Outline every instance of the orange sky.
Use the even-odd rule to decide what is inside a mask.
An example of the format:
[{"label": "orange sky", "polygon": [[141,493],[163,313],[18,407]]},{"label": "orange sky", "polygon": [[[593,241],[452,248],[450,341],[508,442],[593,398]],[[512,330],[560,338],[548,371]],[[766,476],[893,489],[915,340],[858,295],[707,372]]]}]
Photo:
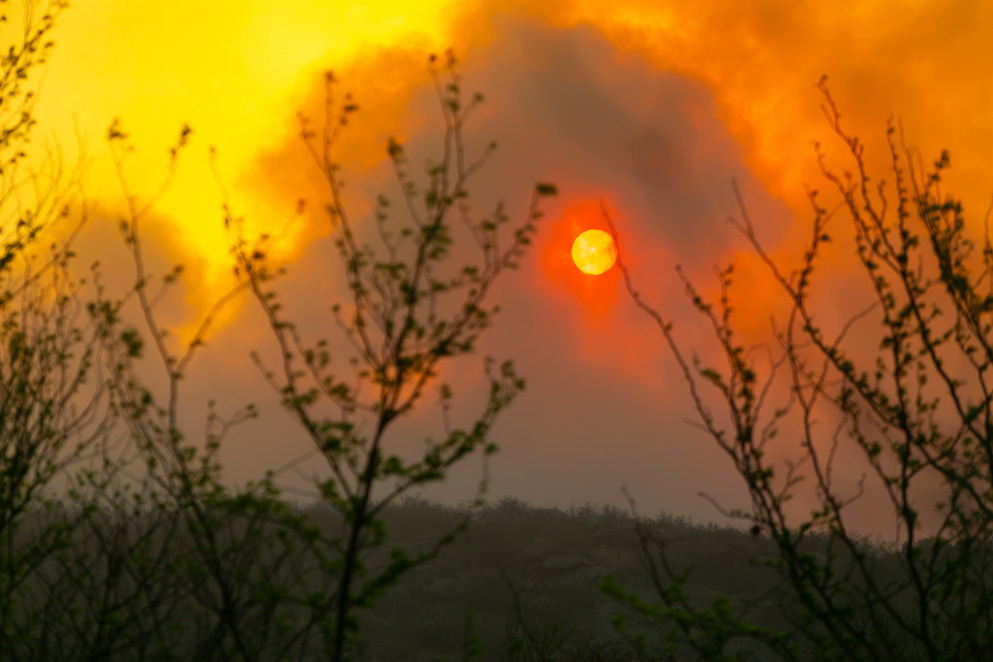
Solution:
[{"label": "orange sky", "polygon": [[[230,266],[220,212],[220,194],[208,166],[207,147],[216,145],[220,174],[253,233],[282,228],[302,196],[314,203],[282,239],[277,257],[320,292],[335,296],[339,269],[318,257],[327,255],[321,183],[297,140],[296,110],[319,114],[324,70],[331,68],[361,106],[337,154],[344,166],[353,218],[362,216],[376,193],[392,184],[381,158],[391,133],[424,150],[437,144],[439,115],[424,65],[427,53],[454,47],[469,87],[488,96],[476,124],[478,146],[495,137],[501,145],[479,193],[480,208],[500,197],[520,211],[535,180],[556,182],[559,190],[526,268],[505,283],[506,334],[494,333],[493,348],[524,355],[539,385],[507,426],[508,438],[527,430],[554,436],[594,435],[570,445],[571,463],[561,464],[562,438],[508,447],[495,470],[499,490],[545,502],[617,501],[620,482],[638,488],[651,505],[705,517],[713,512],[694,496],[703,481],[729,474],[707,440],[679,422],[687,403],[659,338],[620,291],[615,271],[592,283],[557,263],[560,245],[571,245],[574,216],[605,198],[631,247],[625,253],[646,297],[673,313],[691,339],[699,323],[689,314],[671,263],[678,261],[701,283],[710,283],[713,263],[738,259],[752,308],[743,305],[744,324],[759,338],[768,318],[767,288],[724,218],[736,212],[729,179],[738,178],[767,243],[778,256],[795,256],[809,219],[802,184],[823,188],[810,145],[818,139],[839,170],[847,165],[822,116],[816,82],[826,73],[848,129],[867,141],[870,165],[883,164],[886,117],[897,116],[927,160],[946,147],[953,158],[949,186],[965,200],[967,217],[978,225],[993,189],[988,160],[993,141],[993,70],[984,63],[993,35],[993,5],[962,0],[848,3],[620,0],[349,2],[306,0],[213,0],[80,1],[61,18],[37,113],[41,129],[75,154],[74,121],[92,160],[89,191],[104,216],[120,214],[120,197],[103,134],[117,115],[136,146],[127,174],[138,195],[150,195],[165,174],[166,152],[185,122],[194,128],[193,140],[147,231],[161,263],[184,261],[190,269],[184,296],[166,311],[177,326],[191,323],[228,285]],[[236,365],[235,355],[269,340],[246,300],[227,321],[225,349],[203,361],[214,368]],[[619,403],[625,422],[600,421],[599,433],[570,420],[561,400]],[[96,219],[91,249],[106,252],[128,274],[116,233]],[[661,480],[644,468],[653,464],[688,467],[684,477]],[[516,325],[543,327],[526,346],[513,332]],[[276,457],[260,440],[256,447],[255,469]],[[288,290],[288,301],[310,316],[305,297]],[[694,443],[658,440],[659,427]],[[577,391],[576,376],[592,381],[592,390]],[[555,367],[539,342],[554,344]],[[448,496],[473,481],[468,472]],[[545,471],[547,488],[530,473]]]}]

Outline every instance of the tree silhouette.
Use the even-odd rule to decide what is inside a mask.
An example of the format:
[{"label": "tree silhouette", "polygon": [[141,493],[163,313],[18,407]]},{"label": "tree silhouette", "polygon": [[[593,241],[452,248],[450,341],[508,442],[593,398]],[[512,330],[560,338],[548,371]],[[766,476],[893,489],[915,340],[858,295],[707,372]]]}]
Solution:
[{"label": "tree silhouette", "polygon": [[[380,195],[374,216],[381,253],[361,241],[341,199],[341,185],[333,155],[336,139],[358,107],[348,94],[338,109],[334,107],[334,74],[326,74],[326,112],[320,134],[301,116],[301,136],[328,183],[330,224],[351,297],[349,308],[334,305],[334,318],[355,351],[350,373],[334,375],[326,338],[308,346],[282,314],[275,292],[268,285],[274,274],[267,262],[267,235],[250,245],[241,234],[241,223],[227,208],[226,225],[235,230],[237,264],[269,321],[283,360],[277,374],[253,358],[325,459],[332,476],[318,485],[322,499],[342,517],[344,535],[322,533],[312,542],[323,573],[338,577],[338,584],[308,597],[317,610],[334,616],[324,634],[334,660],[343,658],[348,637],[359,629],[354,610],[369,607],[407,571],[430,560],[468,524],[468,519],[428,550],[413,554],[395,547],[385,568],[369,577],[363,554],[384,544],[386,536],[380,514],[390,503],[416,486],[444,479],[448,468],[479,449],[488,455],[497,451],[488,434],[496,418],[525,387],[509,360],[498,365],[488,356],[484,368],[489,385],[487,401],[470,429],[451,428],[447,415],[453,395],[446,383],[438,386],[445,426],[441,440],[428,439],[422,457],[408,461],[388,440],[391,425],[417,407],[442,362],[469,353],[499,308],[486,301],[502,271],[516,267],[535,233],[540,199],[557,192],[551,184],[537,184],[526,216],[503,249],[499,239],[509,219],[500,202],[490,216],[476,221],[468,202],[470,181],[497,147],[492,142],[475,161],[467,161],[462,138],[466,120],[483,98],[477,93],[469,104],[463,104],[461,82],[452,52],[445,55],[444,76],[435,68],[436,56],[428,58],[445,123],[442,158],[427,166],[428,183],[420,188],[408,173],[404,147],[391,138],[387,147],[409,220],[398,232],[391,226],[390,200]],[[454,239],[453,216],[461,221],[479,251],[479,261],[454,270],[448,264]],[[323,413],[320,405],[332,405],[334,414]]]},{"label": "tree silhouette", "polygon": [[[58,479],[77,475],[85,482],[87,464],[95,456],[113,464],[106,441],[111,419],[105,391],[94,366],[99,342],[97,327],[87,321],[86,308],[77,291],[85,281],[71,273],[74,241],[88,218],[84,205],[74,226],[68,217],[79,204],[81,172],[68,172],[60,151],[50,144],[42,147],[40,159],[28,156],[36,122],[33,115],[38,73],[52,49],[50,34],[65,2],[26,2],[15,18],[22,27],[8,46],[0,68],[0,318],[0,538],[0,655],[12,654],[50,622],[48,615],[56,596],[38,594],[46,579],[44,570],[70,545],[75,531],[84,527],[93,505],[91,498],[76,489],[69,494],[75,503],[57,502],[52,496]],[[57,227],[67,238],[44,245]],[[5,4],[0,10],[0,17],[6,23],[10,12]]]},{"label": "tree silhouette", "polygon": [[[381,512],[411,488],[444,478],[449,467],[476,451],[495,452],[488,433],[495,419],[525,387],[510,363],[483,362],[490,387],[486,404],[469,430],[450,427],[447,415],[453,396],[449,386],[434,384],[441,361],[469,353],[498,308],[486,302],[501,272],[516,267],[536,228],[541,197],[556,193],[552,184],[537,184],[526,216],[502,249],[499,240],[510,220],[499,204],[490,218],[475,221],[467,202],[469,181],[496,148],[492,143],[477,160],[467,163],[462,141],[465,121],[482,96],[463,108],[455,58],[446,56],[446,81],[431,67],[446,126],[442,159],[428,169],[429,182],[422,195],[406,172],[403,147],[391,140],[387,148],[411,220],[397,232],[392,231],[385,197],[380,196],[375,225],[386,254],[383,258],[359,240],[340,198],[339,166],[331,160],[333,144],[357,106],[349,97],[335,109],[333,75],[327,74],[326,118],[319,139],[301,117],[301,135],[327,179],[331,199],[330,223],[353,302],[349,319],[335,305],[335,318],[356,350],[349,375],[332,374],[328,340],[308,346],[285,316],[272,285],[284,271],[270,265],[267,234],[250,241],[225,197],[223,224],[230,232],[238,284],[209,309],[192,339],[180,351],[156,316],[156,306],[180,278],[181,265],[161,277],[147,271],[141,231],[170,181],[193,131],[185,126],[168,152],[170,169],[158,192],[141,202],[128,186],[129,137],[117,119],[106,133],[126,204],[121,230],[135,268],[135,285],[122,299],[105,299],[102,285],[92,306],[107,363],[112,406],[140,456],[144,471],[141,483],[102,495],[123,524],[108,536],[103,520],[92,529],[99,543],[92,551],[94,559],[106,554],[128,571],[117,579],[98,573],[122,598],[113,610],[119,617],[127,606],[153,609],[153,615],[136,624],[126,617],[132,642],[166,658],[225,659],[282,659],[290,655],[346,659],[360,646],[357,610],[371,607],[404,573],[433,559],[468,523],[471,513],[425,552],[391,548],[387,565],[372,572],[368,554],[387,543]],[[331,477],[314,487],[340,519],[315,522],[283,502],[273,472],[233,496],[221,483],[218,453],[230,429],[256,415],[251,405],[224,420],[211,402],[203,442],[190,441],[178,424],[183,379],[222,307],[245,290],[253,294],[270,323],[282,361],[278,375],[253,354],[254,360],[327,463]],[[416,409],[427,388],[438,387],[445,424],[441,441],[429,439],[422,458],[408,461],[386,441],[393,422]],[[164,370],[168,394],[161,406],[136,369],[147,349],[141,330],[126,320],[126,306],[133,302],[150,338],[152,353]],[[478,263],[451,267],[452,219],[457,216],[480,252]],[[68,568],[81,595],[85,584]],[[375,396],[360,396],[362,382]]]},{"label": "tree silhouette", "polygon": [[[815,190],[808,193],[813,216],[810,238],[798,267],[787,272],[763,247],[736,185],[741,217],[728,219],[750,244],[790,302],[788,319],[773,329],[780,355],[764,366],[734,332],[731,266],[719,272],[720,298],[708,302],[682,272],[678,271],[695,309],[712,324],[724,368],[687,359],[668,320],[639,296],[628,268],[618,259],[630,297],[659,327],[686,380],[703,426],[733,463],[751,494],[752,510],[726,513],[750,522],[753,534],[771,537],[780,553],[772,562],[791,591],[783,610],[793,630],[778,632],[747,622],[739,607],[719,598],[709,610],[690,605],[683,590],[688,574],[667,563],[663,541],[644,528],[640,535],[661,602],[649,605],[608,580],[604,588],[637,609],[676,628],[698,653],[710,659],[734,659],[725,649],[730,640],[743,637],[759,638],[784,659],[983,660],[993,648],[993,587],[990,536],[993,525],[993,420],[990,370],[993,365],[993,246],[987,233],[977,257],[958,200],[944,196],[939,185],[950,160],[945,152],[928,170],[891,121],[887,134],[894,184],[873,180],[866,169],[863,143],[844,131],[837,108],[822,78],[823,112],[852,158],[852,171],[836,175],[817,148],[821,173],[840,198],[839,208],[829,213]],[[852,316],[836,334],[829,334],[815,310],[811,293],[824,246],[838,231],[838,211],[846,212],[872,306]],[[831,477],[840,444],[855,444],[870,468],[867,476],[884,490],[898,522],[898,541],[889,551],[876,549],[850,526],[850,507],[863,493],[843,494]],[[788,518],[785,507],[802,479],[814,481],[817,502],[808,518]],[[765,454],[778,432],[780,439],[797,439],[803,456],[781,470]],[[941,491],[931,515],[938,517],[935,531],[922,534],[922,485]],[[869,366],[858,357],[870,322],[878,322],[879,353]],[[774,410],[770,394],[780,378],[789,386],[789,401]],[[829,414],[841,417],[841,424],[826,438],[815,422]],[[726,409],[721,415],[706,406],[706,388],[712,388]],[[618,238],[606,209],[602,213]]]}]

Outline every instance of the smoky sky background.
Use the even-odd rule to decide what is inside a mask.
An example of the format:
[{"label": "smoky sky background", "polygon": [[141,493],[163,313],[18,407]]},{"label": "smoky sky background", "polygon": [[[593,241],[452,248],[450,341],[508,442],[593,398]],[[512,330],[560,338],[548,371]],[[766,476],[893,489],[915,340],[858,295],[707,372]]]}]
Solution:
[{"label": "smoky sky background", "polygon": [[[70,10],[63,22],[37,114],[72,153],[72,116],[85,135],[94,216],[78,252],[102,259],[109,281],[123,288],[134,273],[115,226],[123,209],[101,136],[112,116],[120,116],[136,148],[127,172],[135,189],[148,195],[165,173],[165,150],[186,120],[196,131],[169,192],[144,225],[149,261],[160,275],[175,260],[189,267],[182,288],[160,313],[181,334],[231,282],[218,190],[207,166],[207,145],[218,147],[218,170],[249,232],[280,232],[273,255],[289,269],[276,288],[305,339],[327,338],[343,371],[349,351],[327,309],[347,295],[323,210],[328,191],[297,136],[296,110],[321,120],[324,68],[335,69],[338,95],[350,90],[360,107],[337,148],[349,213],[359,228],[369,230],[371,203],[381,191],[394,201],[395,222],[404,222],[397,185],[385,160],[386,135],[404,140],[414,176],[427,158],[439,158],[443,127],[439,103],[426,73],[426,54],[454,47],[467,97],[477,89],[487,97],[465,130],[468,157],[496,139],[498,150],[470,187],[477,219],[503,199],[512,222],[523,219],[535,181],[554,182],[561,195],[545,203],[536,241],[521,268],[500,278],[492,296],[502,309],[474,355],[443,366],[441,378],[456,392],[453,424],[470,425],[483,400],[482,355],[512,359],[529,386],[492,431],[502,450],[489,461],[490,499],[511,495],[536,504],[563,507],[591,502],[624,505],[621,486],[627,486],[642,513],[665,512],[725,522],[700,490],[729,509],[749,507],[743,483],[716,444],[689,422],[697,419],[677,365],[652,322],[628,299],[616,270],[596,279],[580,274],[568,259],[570,243],[582,228],[602,227],[597,210],[600,199],[611,209],[637,289],[675,324],[676,337],[687,353],[714,359],[709,325],[693,313],[673,268],[678,262],[706,295],[715,295],[714,265],[738,265],[739,326],[748,342],[769,342],[769,321],[784,305],[743,239],[725,222],[738,211],[730,182],[736,178],[765,245],[785,265],[798,258],[810,220],[803,184],[824,188],[810,144],[821,140],[830,163],[851,168],[823,118],[815,83],[826,73],[850,131],[866,139],[869,167],[885,172],[885,119],[896,114],[926,158],[947,146],[954,160],[949,186],[962,196],[977,230],[992,187],[985,160],[993,135],[993,72],[980,66],[992,11],[967,2],[867,3],[845,10],[812,3],[714,1],[687,7],[651,2],[478,3],[459,7],[422,3],[418,9],[360,3],[338,13],[315,3],[218,3],[207,10],[184,3],[146,3],[128,10],[106,0]],[[203,427],[206,399],[216,399],[223,413],[255,401],[263,416],[233,431],[222,456],[226,479],[239,486],[308,453],[309,444],[247,356],[254,349],[275,367],[274,339],[255,303],[247,298],[232,307],[183,382],[183,426],[194,439]],[[828,326],[840,323],[864,304],[853,293],[861,282],[843,242],[828,251],[818,310]],[[441,417],[431,392],[417,413],[397,427],[388,443],[417,452],[425,435],[441,435]],[[484,467],[477,456],[461,464],[444,483],[424,490],[424,496],[452,504],[473,497]],[[892,534],[890,509],[871,491],[852,509],[854,527]],[[841,491],[853,490],[864,470],[855,452],[840,451],[835,476]],[[325,472],[312,457],[281,473],[281,482],[295,491]],[[779,464],[800,454],[786,433],[769,452]],[[452,255],[455,264],[477,257],[465,243]],[[161,367],[149,361],[146,376],[164,388]],[[300,197],[308,210],[287,226]],[[811,503],[802,496],[793,506],[802,513]],[[860,351],[872,357],[871,333]],[[833,420],[825,410],[823,428],[829,435]],[[101,35],[92,47],[83,35]]]}]

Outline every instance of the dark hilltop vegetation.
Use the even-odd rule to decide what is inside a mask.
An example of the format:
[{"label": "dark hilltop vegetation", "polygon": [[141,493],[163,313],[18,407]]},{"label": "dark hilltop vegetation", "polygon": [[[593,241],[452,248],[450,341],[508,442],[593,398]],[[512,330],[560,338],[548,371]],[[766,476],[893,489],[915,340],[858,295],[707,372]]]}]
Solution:
[{"label": "dark hilltop vegetation", "polygon": [[[510,497],[482,507],[449,507],[410,496],[382,511],[387,537],[365,555],[361,577],[378,577],[399,554],[414,559],[437,552],[355,615],[362,634],[351,651],[355,659],[372,662],[497,661],[613,662],[699,659],[694,649],[678,642],[669,625],[645,617],[610,590],[612,583],[649,604],[659,604],[659,588],[669,586],[669,577],[658,568],[659,550],[678,575],[688,571],[682,589],[688,608],[704,609],[723,604],[736,616],[769,629],[788,628],[795,611],[787,583],[774,566],[776,547],[770,540],[735,527],[696,523],[667,515],[637,521],[620,507],[588,505],[566,509],[535,507]],[[29,576],[15,620],[21,638],[17,659],[73,660],[84,659],[197,659],[216,624],[217,592],[189,581],[199,553],[181,513],[159,510],[132,517],[115,516],[108,510],[91,512],[80,527],[80,512],[60,508],[34,514],[22,529],[29,533],[66,526],[68,544]],[[226,522],[213,529],[231,572],[216,575],[240,580],[227,586],[239,623],[254,640],[264,643],[256,659],[281,659],[306,629],[307,610],[287,608],[289,596],[327,587],[334,583],[307,559],[302,547],[286,544],[286,517],[299,517],[330,538],[343,532],[340,516],[322,504],[295,505],[279,524],[241,526],[237,498],[208,508]],[[724,652],[739,660],[779,659],[758,640],[742,637],[728,642]],[[885,573],[887,552],[866,545],[867,554]],[[823,555],[828,537],[812,537],[810,552]],[[438,548],[438,541],[469,523],[451,542]],[[259,597],[267,590],[284,602],[278,606]],[[319,649],[292,659],[323,659]],[[650,559],[665,581],[656,586]],[[248,530],[252,536],[238,543],[237,537]],[[101,630],[115,637],[101,643]]]}]

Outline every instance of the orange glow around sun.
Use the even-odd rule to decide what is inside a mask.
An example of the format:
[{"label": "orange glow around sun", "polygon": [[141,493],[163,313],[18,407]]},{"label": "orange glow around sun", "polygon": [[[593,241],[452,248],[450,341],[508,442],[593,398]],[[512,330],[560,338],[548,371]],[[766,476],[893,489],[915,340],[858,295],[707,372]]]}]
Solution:
[{"label": "orange glow around sun", "polygon": [[[598,318],[608,314],[617,298],[620,270],[611,268],[616,258],[617,250],[603,220],[601,203],[596,197],[567,204],[561,214],[548,228],[542,258],[542,269],[551,282],[564,286],[591,316]],[[581,243],[578,238],[592,231],[603,235],[609,242],[609,251],[604,247],[600,249],[604,257],[611,255],[595,277],[583,270],[583,263],[589,258],[574,259],[575,251],[581,252]],[[606,190],[603,195],[616,218],[624,216],[623,209]],[[627,235],[622,232],[619,241],[624,242]]]},{"label": "orange glow around sun", "polygon": [[608,233],[601,230],[593,229],[584,232],[577,236],[572,247],[572,258],[577,267],[584,273],[592,275],[599,275],[609,270],[616,263],[616,247],[613,239]]}]

